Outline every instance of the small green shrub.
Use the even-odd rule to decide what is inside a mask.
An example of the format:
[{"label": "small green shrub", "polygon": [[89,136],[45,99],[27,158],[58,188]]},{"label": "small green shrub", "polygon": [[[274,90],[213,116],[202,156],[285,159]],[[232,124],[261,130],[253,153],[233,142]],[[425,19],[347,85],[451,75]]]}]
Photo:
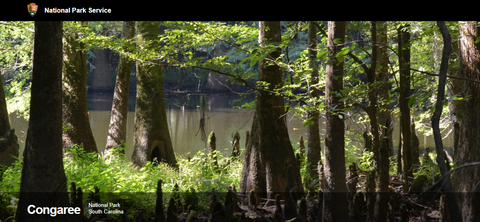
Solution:
[{"label": "small green shrub", "polygon": [[3,173],[0,178],[0,212],[4,212],[8,215],[12,215],[12,219],[16,211],[18,203],[18,196],[20,189],[21,174],[23,165],[22,159],[18,159],[13,165],[8,168],[0,164],[0,172],[4,172]]},{"label": "small green shrub", "polygon": [[[429,181],[430,181],[434,180],[433,176],[436,180],[441,177],[440,171],[438,167],[436,165],[436,152],[429,152],[428,155],[425,152],[424,154],[420,161],[421,161],[417,171],[414,175],[416,177],[422,175],[428,176],[427,177]],[[453,168],[451,164],[450,166]]]}]

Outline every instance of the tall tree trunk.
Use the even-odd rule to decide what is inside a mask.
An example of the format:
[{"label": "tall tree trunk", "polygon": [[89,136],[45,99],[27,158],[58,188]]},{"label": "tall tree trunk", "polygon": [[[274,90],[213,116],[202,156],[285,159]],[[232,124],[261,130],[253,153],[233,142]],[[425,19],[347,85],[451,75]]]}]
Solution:
[{"label": "tall tree trunk", "polygon": [[376,85],[376,104],[378,104],[377,115],[377,129],[380,128],[378,131],[378,137],[379,147],[374,149],[378,152],[377,175],[377,195],[375,205],[375,210],[374,215],[375,221],[386,221],[387,219],[389,192],[389,163],[391,134],[389,101],[388,74],[388,68],[387,41],[387,26],[386,22],[372,22],[373,26],[372,31],[372,36],[375,36],[373,49],[376,55],[371,58],[376,57],[375,68],[374,73],[375,71]]},{"label": "tall tree trunk", "polygon": [[[267,197],[270,199],[275,199],[275,195],[279,194],[284,198],[287,184],[287,167],[291,164],[293,186],[297,192],[302,192],[302,186],[299,167],[294,155],[293,149],[290,142],[285,120],[285,110],[283,97],[275,95],[270,92],[283,85],[283,75],[280,67],[265,60],[259,61],[259,81],[269,83],[267,90],[258,90],[257,95],[254,118],[253,120],[251,134],[246,147],[245,160],[241,181],[241,190],[244,194],[253,190],[262,197]],[[281,42],[281,35],[280,22],[276,21],[261,21],[259,25],[260,29],[259,41],[262,46],[273,44],[277,44]],[[274,60],[280,56],[281,50],[278,48],[269,52],[268,57]]]},{"label": "tall tree trunk", "polygon": [[[454,137],[454,152],[453,157],[456,168],[468,163],[480,161],[480,84],[477,82],[480,81],[480,28],[476,22],[461,22],[459,27],[460,35],[460,70],[458,77],[470,80],[453,80],[452,94],[462,96],[466,99],[453,102],[454,118],[454,126],[455,130]],[[458,195],[458,202],[463,221],[480,221],[480,213],[479,209],[480,197],[480,187],[478,183],[480,179],[480,171],[479,167],[468,167],[452,173],[452,182],[454,190]]]},{"label": "tall tree trunk", "polygon": [[65,30],[64,38],[65,42],[63,46],[64,57],[63,62],[63,86],[62,90],[63,96],[63,124],[67,129],[63,134],[63,147],[70,147],[76,144],[82,144],[86,152],[97,152],[96,144],[92,132],[88,116],[86,95],[87,91],[87,68],[86,53],[77,49],[83,47],[83,44],[77,43],[78,35],[75,31]]},{"label": "tall tree trunk", "polygon": [[375,49],[377,50],[376,75],[376,80],[378,83],[377,97],[378,105],[378,123],[381,125],[380,138],[388,137],[389,143],[387,148],[390,156],[394,156],[393,147],[393,139],[392,135],[393,129],[391,123],[392,123],[391,118],[389,88],[388,57],[388,51],[387,49],[388,45],[387,26],[387,22],[383,21],[378,21],[376,26],[377,30],[377,43]]},{"label": "tall tree trunk", "polygon": [[409,187],[409,183],[413,175],[413,170],[411,148],[410,111],[410,107],[408,106],[410,97],[410,34],[408,30],[407,30],[409,26],[403,26],[398,29],[398,43],[400,75],[400,106],[402,131],[403,145],[402,149],[403,165],[403,191],[408,193]]},{"label": "tall tree trunk", "polygon": [[[122,55],[119,62],[116,82],[111,115],[108,134],[106,146],[105,151],[107,152],[111,148],[122,144],[122,140],[124,143],[126,140],[127,116],[128,112],[128,101],[130,80],[131,68],[131,63],[130,59],[126,55]],[[123,31],[125,38],[129,40],[133,39],[135,32],[135,21],[123,21]]]},{"label": "tall tree trunk", "polygon": [[[0,142],[2,142],[6,139],[4,139],[4,135],[10,132],[11,128],[10,124],[9,117],[6,105],[5,94],[3,83],[3,80],[0,75]],[[4,152],[7,148],[6,143],[0,143],[0,153]]]},{"label": "tall tree trunk", "polygon": [[[2,78],[0,76],[0,165],[4,165],[8,167],[17,160],[11,156],[19,157],[19,148],[17,136],[15,134],[15,130],[10,127],[9,117],[6,105],[5,94]],[[1,175],[0,178],[1,181]]]},{"label": "tall tree trunk", "polygon": [[[437,155],[437,163],[440,169],[441,175],[444,176],[447,174],[449,168],[446,164],[445,159],[445,153],[444,153],[442,137],[440,129],[440,120],[443,108],[443,102],[445,98],[445,90],[446,80],[448,68],[449,57],[451,49],[451,37],[447,28],[444,21],[438,21],[437,23],[441,31],[444,40],[444,44],[440,69],[437,99],[434,113],[431,119]],[[449,176],[445,180],[444,184],[445,189],[448,209],[450,218],[454,221],[460,221],[459,213],[456,202],[453,195],[453,190],[451,181]]]},{"label": "tall tree trunk", "polygon": [[39,207],[68,206],[67,181],[63,166],[62,137],[62,96],[61,92],[62,88],[62,22],[35,22],[33,73],[31,91],[31,99],[30,118],[24,154],[24,163],[22,171],[19,200],[16,217],[17,221],[69,221],[64,215],[58,215],[54,218],[49,215],[27,214],[28,205],[33,204]]},{"label": "tall tree trunk", "polygon": [[379,154],[380,142],[380,134],[378,118],[377,111],[378,111],[377,106],[378,105],[377,98],[376,73],[377,59],[377,55],[378,51],[376,50],[377,46],[375,45],[377,41],[377,37],[376,23],[371,21],[371,26],[372,40],[374,44],[372,48],[371,59],[372,61],[370,67],[366,70],[368,86],[368,99],[369,103],[366,111],[369,117],[370,121],[370,131],[372,135],[373,148],[375,164],[374,164],[377,171],[378,171]]},{"label": "tall tree trunk", "polygon": [[[329,55],[327,59],[326,76],[326,129],[324,153],[325,162],[324,169],[324,185],[323,208],[324,221],[347,221],[348,217],[346,177],[345,156],[345,138],[344,131],[345,125],[343,115],[340,111],[344,106],[340,94],[343,89],[343,70],[344,60],[338,60],[337,54],[342,50],[345,39],[345,22],[341,21],[328,21],[328,42],[327,44]],[[336,43],[339,40],[340,45]]]},{"label": "tall tree trunk", "polygon": [[[159,63],[155,64],[144,62],[137,62],[137,93],[135,117],[134,150],[131,158],[136,167],[144,167],[147,161],[153,161],[156,157],[159,161],[163,161],[175,167],[177,164],[171,141],[167,120],[162,75],[162,70]],[[160,33],[159,22],[137,22],[138,45],[149,50],[153,49],[157,44],[147,42],[157,40]],[[158,154],[158,156],[151,154]]]},{"label": "tall tree trunk", "polygon": [[[311,123],[307,128],[308,137],[307,148],[308,146],[307,155],[307,171],[312,179],[318,179],[318,169],[317,165],[321,159],[321,146],[320,142],[319,121],[319,112],[316,107],[319,105],[313,102],[314,109],[308,112],[306,117],[310,119]],[[308,40],[308,50],[310,62],[310,68],[312,68],[311,81],[309,87],[310,96],[316,101],[320,95],[320,91],[317,85],[319,82],[319,78],[318,63],[316,62],[317,48],[317,31],[316,26],[313,21],[309,21]]]}]

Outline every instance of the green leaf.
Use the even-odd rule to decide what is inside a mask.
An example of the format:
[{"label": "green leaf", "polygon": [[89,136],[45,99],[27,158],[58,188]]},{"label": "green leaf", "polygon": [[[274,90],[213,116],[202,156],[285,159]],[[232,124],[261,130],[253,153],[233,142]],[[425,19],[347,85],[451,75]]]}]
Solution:
[{"label": "green leaf", "polygon": [[346,47],[345,47],[341,49],[341,53],[343,53],[345,55],[349,53],[350,52],[350,48]]},{"label": "green leaf", "polygon": [[317,109],[320,110],[324,110],[326,107],[325,103],[323,102],[319,104]]},{"label": "green leaf", "polygon": [[317,59],[322,60],[326,59],[327,55],[328,52],[326,51],[318,51],[317,54]]},{"label": "green leaf", "polygon": [[253,67],[257,62],[258,61],[258,57],[253,57],[255,58],[251,59],[250,63],[250,67]]},{"label": "green leaf", "polygon": [[313,118],[315,117],[310,117],[308,118],[303,120],[302,123],[304,127],[306,127],[313,124]]},{"label": "green leaf", "polygon": [[243,109],[241,108],[245,109],[249,109],[255,107],[255,99],[254,101],[244,104],[243,105],[239,107],[240,106],[236,106],[233,108]]},{"label": "green leaf", "polygon": [[250,67],[253,67],[259,59],[259,57],[257,55],[258,51],[257,50],[253,50],[251,54],[250,55],[250,59],[251,59],[250,63]]},{"label": "green leaf", "polygon": [[416,99],[414,96],[411,96],[408,102],[408,107],[410,107],[410,109],[413,105],[414,103],[415,105]]}]

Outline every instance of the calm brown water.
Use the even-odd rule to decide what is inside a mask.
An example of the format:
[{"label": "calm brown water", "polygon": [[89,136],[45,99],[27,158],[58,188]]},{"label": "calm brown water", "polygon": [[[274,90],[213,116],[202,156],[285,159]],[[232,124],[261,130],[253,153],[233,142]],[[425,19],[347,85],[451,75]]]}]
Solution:
[{"label": "calm brown water", "polygon": [[[215,132],[217,140],[217,150],[229,155],[231,151],[233,134],[238,131],[241,137],[241,146],[244,147],[246,131],[250,131],[254,112],[252,109],[244,109],[226,108],[230,102],[222,98],[212,98],[207,100],[207,109],[205,114],[206,120],[205,130],[208,135],[211,131]],[[186,101],[194,104],[185,104],[185,101],[175,101],[167,99],[167,103],[171,103],[167,109],[167,116],[172,144],[177,155],[192,156],[198,151],[206,149],[206,144],[201,138],[201,133],[199,132],[200,114],[200,107],[196,105],[196,101]],[[89,110],[89,118],[93,134],[99,151],[103,151],[106,143],[111,112],[105,109],[110,109],[111,105],[111,97],[107,96],[97,96],[89,100],[89,109],[93,108],[95,110]],[[15,128],[20,144],[20,153],[23,153],[24,145],[28,128],[28,121],[11,113],[10,118],[12,127]],[[306,132],[302,125],[301,118],[291,116],[288,121],[290,138],[296,142],[302,134],[306,139]],[[134,111],[129,111],[127,118],[127,136],[126,140],[127,146],[126,155],[129,159],[132,153],[134,127]]]},{"label": "calm brown water", "polygon": [[[177,155],[192,156],[199,151],[206,150],[206,144],[201,139],[199,129],[200,117],[199,98],[167,98],[167,116],[172,144]],[[247,130],[250,131],[254,112],[252,109],[238,109],[232,108],[232,99],[228,97],[207,97],[206,123],[205,128],[207,135],[212,131],[215,132],[217,140],[217,149],[226,155],[230,155],[232,145],[231,143],[234,132],[238,131],[241,136],[241,147],[245,147],[245,135]],[[97,146],[99,151],[103,151],[106,142],[110,117],[111,99],[111,95],[97,95],[89,97],[89,119]],[[293,143],[297,144],[301,134],[305,139],[307,138],[306,129],[303,125],[300,117],[289,115],[287,118],[287,123],[290,139]],[[24,119],[13,114],[10,117],[12,127],[16,130],[20,145],[20,153],[23,153],[25,139],[28,126],[28,122]],[[352,132],[362,132],[367,126],[357,123],[352,119],[347,119],[347,135],[355,145],[362,147],[363,140],[357,136]],[[126,155],[129,159],[132,153],[134,127],[134,111],[128,112],[127,133],[127,146]],[[433,136],[427,136],[417,133],[420,141],[421,148],[426,147],[434,147]],[[398,146],[398,125],[394,130],[394,145]],[[452,143],[451,135],[444,140],[444,146],[451,147]],[[324,134],[324,125],[322,120],[320,124],[322,139]],[[129,106],[134,110],[134,102]]]}]

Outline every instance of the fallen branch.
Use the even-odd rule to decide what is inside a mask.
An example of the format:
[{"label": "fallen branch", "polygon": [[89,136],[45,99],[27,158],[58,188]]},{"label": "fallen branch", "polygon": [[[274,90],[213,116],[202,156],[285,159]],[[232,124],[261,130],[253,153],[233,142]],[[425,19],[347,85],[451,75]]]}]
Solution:
[{"label": "fallen branch", "polygon": [[480,166],[480,162],[471,162],[473,163],[468,163],[455,168],[447,172],[437,181],[432,185],[429,187],[424,191],[417,196],[422,197],[423,197],[426,195],[431,192],[436,192],[440,190],[440,189],[444,184],[446,178],[450,176],[450,174],[454,173],[454,172],[462,169],[468,167],[478,167]]}]

